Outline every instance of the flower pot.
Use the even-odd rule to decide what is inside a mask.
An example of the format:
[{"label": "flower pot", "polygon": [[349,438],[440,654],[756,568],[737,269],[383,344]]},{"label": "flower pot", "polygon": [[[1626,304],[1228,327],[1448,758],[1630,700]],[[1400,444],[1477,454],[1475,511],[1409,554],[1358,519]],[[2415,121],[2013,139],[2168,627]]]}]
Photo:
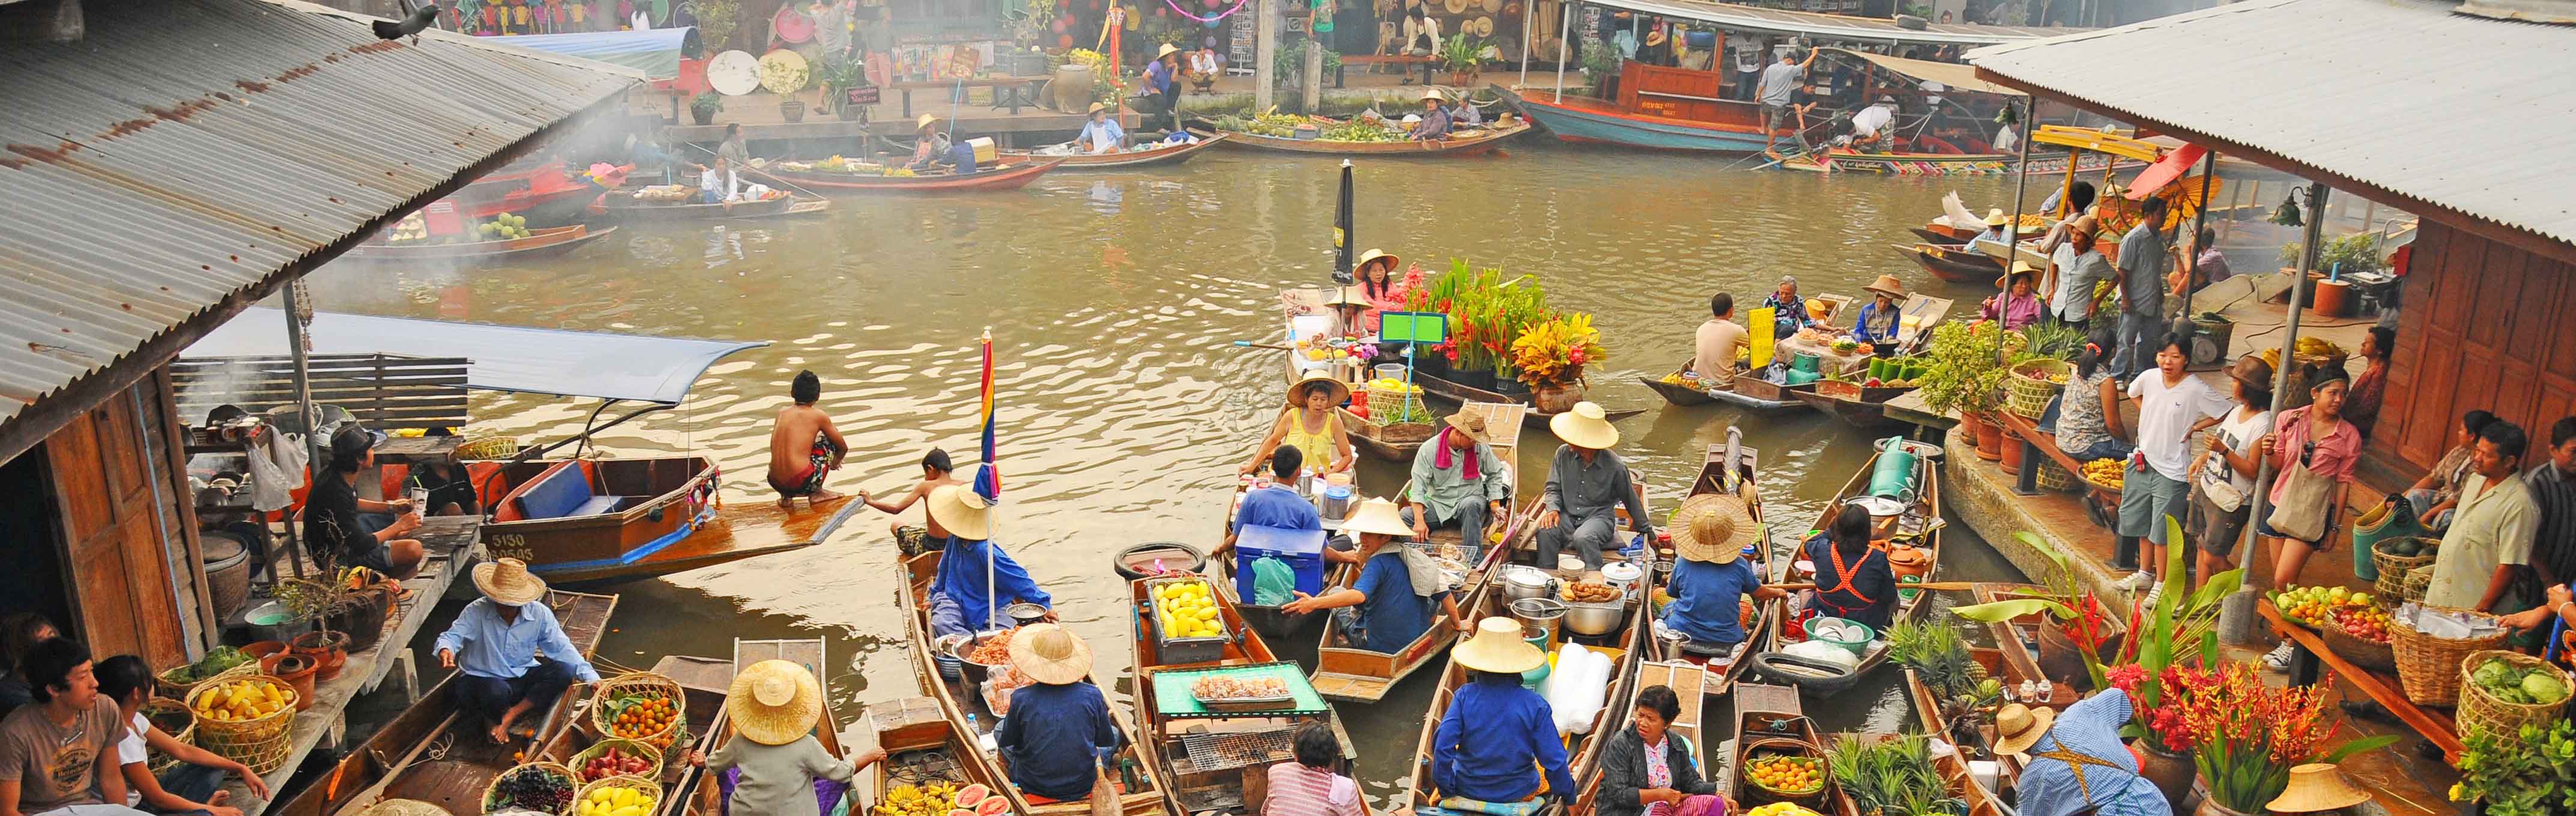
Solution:
[{"label": "flower pot", "polygon": [[1981,413],[1963,413],[1963,425],[1966,417],[1973,417],[1975,421],[1972,429],[1975,436],[1975,442],[1978,458],[1990,461],[1999,461],[2002,456],[2002,427]]},{"label": "flower pot", "polygon": [[2076,644],[2071,633],[2057,621],[2052,620],[2039,625],[2037,664],[2042,675],[2053,682],[2064,683],[2080,689],[2089,686],[2090,679],[2080,646]]},{"label": "flower pot", "polygon": [[1532,389],[1512,375],[1492,374],[1493,384],[1489,389],[1501,395],[1519,400],[1527,400],[1533,397]]},{"label": "flower pot", "polygon": [[327,682],[337,677],[346,662],[345,648],[348,641],[348,634],[338,631],[316,631],[297,636],[290,644],[290,653],[308,657],[318,666],[314,682]]},{"label": "flower pot", "polygon": [[845,103],[836,104],[834,112],[837,119],[845,122],[858,120],[866,108],[862,106]]},{"label": "flower pot", "polygon": [[2000,451],[2000,468],[2007,475],[2019,475],[2023,464],[2025,446],[2017,443],[2018,439],[2008,442],[2002,439],[1998,428],[1998,440]]},{"label": "flower pot", "polygon": [[313,659],[305,655],[289,652],[280,652],[261,659],[260,665],[262,672],[285,683],[297,693],[296,706],[298,711],[309,709],[313,703],[315,679],[319,666]]},{"label": "flower pot", "polygon": [[1490,369],[1483,368],[1467,369],[1453,369],[1447,379],[1460,385],[1487,391],[1494,391],[1496,385],[1494,376]]},{"label": "flower pot", "polygon": [[802,121],[806,111],[806,104],[800,100],[789,99],[780,102],[780,109],[783,120],[788,123],[798,123]]},{"label": "flower pot", "polygon": [[1538,410],[1550,412],[1560,412],[1572,409],[1575,404],[1583,399],[1583,389],[1572,383],[1559,383],[1532,389],[1533,404]]},{"label": "flower pot", "polygon": [[701,109],[691,106],[690,111],[691,118],[696,125],[707,126],[713,124],[717,109]]},{"label": "flower pot", "polygon": [[1438,353],[1424,351],[1418,352],[1414,360],[1415,373],[1443,379],[1448,379],[1450,372],[1450,365],[1446,357]]},{"label": "flower pot", "polygon": [[2183,804],[2192,791],[2193,783],[2197,776],[2197,770],[2191,756],[2168,752],[2159,746],[2141,739],[2138,746],[2142,761],[2141,776],[2150,781],[2166,798],[2174,812],[2184,812]]},{"label": "flower pot", "polygon": [[2250,812],[2233,810],[2217,804],[2213,799],[2204,798],[2196,811],[2195,816],[2261,816],[2260,812]]},{"label": "flower pot", "polygon": [[255,661],[264,659],[270,655],[287,652],[290,646],[284,641],[269,640],[254,642],[241,647],[241,651]]},{"label": "flower pot", "polygon": [[344,649],[349,652],[360,652],[375,646],[382,637],[394,597],[380,585],[372,585],[352,594],[350,606],[340,613],[330,616],[326,623],[333,632],[346,635],[347,640]]}]

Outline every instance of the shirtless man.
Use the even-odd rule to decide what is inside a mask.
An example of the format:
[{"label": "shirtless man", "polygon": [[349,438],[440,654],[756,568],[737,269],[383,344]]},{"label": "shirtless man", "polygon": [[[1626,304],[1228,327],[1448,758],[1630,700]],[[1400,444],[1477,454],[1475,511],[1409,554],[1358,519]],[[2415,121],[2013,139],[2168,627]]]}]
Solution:
[{"label": "shirtless man", "polygon": [[809,505],[844,498],[823,488],[827,472],[839,468],[847,449],[847,444],[828,415],[816,407],[820,390],[819,377],[809,370],[800,372],[792,381],[791,394],[794,404],[779,411],[771,440],[770,462],[767,477],[770,486],[780,493],[779,506],[784,509],[792,508],[792,499],[799,497],[809,498]]},{"label": "shirtless man", "polygon": [[[961,485],[965,483],[952,477],[953,465],[949,454],[941,449],[933,448],[921,459],[922,477],[915,487],[905,492],[899,500],[881,501],[866,498],[868,506],[898,516],[915,503],[925,498],[936,488],[946,485]],[[917,555],[927,551],[927,542],[945,541],[949,534],[934,517],[925,514],[925,526],[917,527],[905,525],[899,517],[889,525],[904,555]]]}]

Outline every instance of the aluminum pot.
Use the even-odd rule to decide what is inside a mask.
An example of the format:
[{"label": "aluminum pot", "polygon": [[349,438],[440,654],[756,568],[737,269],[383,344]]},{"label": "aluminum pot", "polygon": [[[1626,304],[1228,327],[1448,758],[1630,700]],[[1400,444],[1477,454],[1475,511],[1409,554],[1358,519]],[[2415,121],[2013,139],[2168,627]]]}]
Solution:
[{"label": "aluminum pot", "polygon": [[1518,565],[1510,565],[1505,568],[1501,582],[1507,601],[1516,601],[1526,599],[1545,599],[1553,595],[1554,579],[1549,573],[1535,568]]},{"label": "aluminum pot", "polygon": [[1524,625],[1526,632],[1531,627],[1548,632],[1553,632],[1567,613],[1568,605],[1562,601],[1551,597],[1517,599],[1508,603],[1508,611],[1513,617]]},{"label": "aluminum pot", "polygon": [[1593,603],[1571,602],[1564,604],[1565,608],[1563,620],[1565,628],[1579,635],[1595,637],[1610,634],[1618,629],[1626,604],[1622,601]]}]

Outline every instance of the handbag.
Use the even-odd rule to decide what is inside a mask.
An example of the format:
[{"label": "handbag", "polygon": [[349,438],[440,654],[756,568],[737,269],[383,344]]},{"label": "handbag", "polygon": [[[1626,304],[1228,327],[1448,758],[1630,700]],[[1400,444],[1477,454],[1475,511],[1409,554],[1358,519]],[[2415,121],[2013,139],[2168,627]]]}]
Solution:
[{"label": "handbag", "polygon": [[2302,453],[2297,466],[2289,469],[2283,476],[2287,483],[2282,492],[2282,498],[2267,517],[2266,523],[2272,530],[2303,541],[2318,542],[2324,537],[2332,509],[2327,507],[2335,480],[2313,471],[2307,462],[2315,447],[2311,442]]}]

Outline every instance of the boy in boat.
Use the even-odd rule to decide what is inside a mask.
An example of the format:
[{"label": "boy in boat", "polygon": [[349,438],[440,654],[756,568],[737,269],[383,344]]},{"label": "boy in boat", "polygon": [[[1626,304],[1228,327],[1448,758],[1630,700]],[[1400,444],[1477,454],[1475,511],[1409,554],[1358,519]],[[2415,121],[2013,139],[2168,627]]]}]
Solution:
[{"label": "boy in boat", "polygon": [[465,712],[493,723],[488,733],[493,743],[507,742],[512,724],[529,712],[552,705],[575,680],[595,684],[601,679],[543,600],[548,590],[544,580],[530,573],[520,559],[502,558],[476,565],[470,578],[485,597],[469,603],[434,644],[442,668],[457,670],[454,693]]},{"label": "boy in boat", "polygon": [[848,446],[829,416],[817,407],[820,389],[819,377],[808,369],[799,373],[791,383],[792,405],[779,410],[772,436],[767,482],[780,494],[779,507],[792,508],[793,498],[807,497],[810,505],[844,498],[823,488],[827,473],[840,467]]},{"label": "boy in boat", "polygon": [[[883,512],[899,515],[939,487],[963,484],[951,476],[953,465],[949,453],[934,447],[921,460],[922,477],[915,487],[905,493],[898,501],[879,501],[862,495],[862,499],[871,507]],[[890,528],[899,545],[900,551],[907,557],[937,550],[950,534],[925,510],[925,526],[905,525],[899,517],[891,523]]]}]

